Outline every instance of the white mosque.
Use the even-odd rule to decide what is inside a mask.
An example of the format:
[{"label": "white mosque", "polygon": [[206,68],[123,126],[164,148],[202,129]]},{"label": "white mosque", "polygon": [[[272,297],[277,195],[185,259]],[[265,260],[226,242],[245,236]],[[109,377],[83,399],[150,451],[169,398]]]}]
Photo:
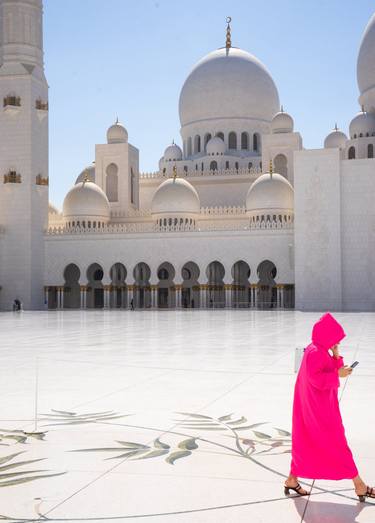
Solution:
[{"label": "white mosque", "polygon": [[174,142],[166,148],[155,173],[139,173],[139,150],[129,143],[127,130],[118,120],[108,129],[106,143],[95,145],[95,162],[83,170],[65,198],[61,213],[48,200],[48,89],[43,66],[42,0],[0,0],[0,93],[3,103],[0,112],[0,308],[7,311],[18,298],[26,309],[149,308],[234,308],[375,311],[375,14],[371,19],[362,38],[357,64],[360,112],[352,119],[348,135],[336,128],[327,136],[322,149],[304,150],[301,134],[295,131],[292,117],[282,109],[276,85],[266,67],[254,55],[232,45],[229,19],[225,45],[202,58],[192,69],[182,87],[179,103],[181,146]]}]

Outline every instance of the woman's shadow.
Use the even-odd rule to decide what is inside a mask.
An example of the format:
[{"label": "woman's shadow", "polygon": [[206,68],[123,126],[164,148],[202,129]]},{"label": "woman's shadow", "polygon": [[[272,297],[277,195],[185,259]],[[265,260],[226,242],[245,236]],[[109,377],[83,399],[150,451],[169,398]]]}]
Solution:
[{"label": "woman's shadow", "polygon": [[362,520],[362,523],[366,521],[375,521],[375,512],[373,512],[374,508],[369,505],[371,504],[357,502],[352,504],[340,503],[324,501],[315,501],[310,498],[303,520],[302,518],[306,505],[306,498],[297,497],[293,500],[295,505],[297,512],[301,518],[301,523],[328,523],[359,523],[357,517],[365,508],[367,513],[367,511],[371,511],[371,519],[369,515],[369,520]]}]

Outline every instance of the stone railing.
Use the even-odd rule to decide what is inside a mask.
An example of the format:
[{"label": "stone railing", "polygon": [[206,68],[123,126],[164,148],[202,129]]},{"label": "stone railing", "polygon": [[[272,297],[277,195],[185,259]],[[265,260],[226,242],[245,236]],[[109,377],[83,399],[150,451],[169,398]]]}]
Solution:
[{"label": "stone railing", "polygon": [[203,223],[199,224],[198,231],[240,231],[263,230],[270,230],[289,229],[293,229],[293,223],[289,222],[271,221],[267,222],[245,223],[243,220],[239,223]]},{"label": "stone railing", "polygon": [[[185,172],[178,171],[178,176],[182,178],[198,177],[207,176],[213,177],[222,176],[244,176],[256,179],[255,178],[259,177],[262,173],[262,169],[254,167],[250,169],[246,168],[233,169],[211,170],[192,170]],[[150,172],[140,173],[140,179],[170,178],[169,174],[159,171],[154,172]]]},{"label": "stone railing", "polygon": [[215,206],[213,207],[201,207],[201,215],[243,215],[247,212],[245,206]]},{"label": "stone railing", "polygon": [[69,227],[65,226],[53,227],[53,226],[48,228],[47,233],[49,235],[64,235],[69,234],[86,235],[109,234],[125,233],[154,232],[155,228],[155,223],[126,224],[120,223],[116,224],[109,224],[99,228]]},{"label": "stone railing", "polygon": [[278,221],[270,221],[252,222],[249,224],[248,229],[251,230],[282,229],[293,229],[294,227],[294,222],[292,221],[280,221],[276,220]]},{"label": "stone railing", "polygon": [[202,222],[198,224],[181,224],[162,226],[151,222],[134,224],[110,224],[100,228],[67,227],[59,226],[53,226],[48,228],[47,235],[55,236],[58,235],[83,235],[116,234],[147,233],[174,232],[191,232],[220,231],[278,230],[283,229],[289,230],[293,229],[294,225],[293,221],[272,221],[250,222],[241,220],[240,223],[208,223]]},{"label": "stone railing", "polygon": [[195,231],[197,230],[197,226],[193,224],[178,224],[174,225],[167,225],[165,226],[155,225],[155,229],[154,227],[155,232],[188,232]]},{"label": "stone railing", "polygon": [[150,217],[151,215],[151,209],[137,209],[139,210],[119,211],[111,211],[111,217],[114,218],[135,217]]},{"label": "stone railing", "polygon": [[[247,212],[245,206],[215,206],[211,207],[201,207],[200,214],[204,216],[207,215],[227,215],[234,216],[243,215]],[[138,209],[140,210],[120,211],[111,211],[111,218],[127,218],[148,217],[152,217],[151,209]]]}]

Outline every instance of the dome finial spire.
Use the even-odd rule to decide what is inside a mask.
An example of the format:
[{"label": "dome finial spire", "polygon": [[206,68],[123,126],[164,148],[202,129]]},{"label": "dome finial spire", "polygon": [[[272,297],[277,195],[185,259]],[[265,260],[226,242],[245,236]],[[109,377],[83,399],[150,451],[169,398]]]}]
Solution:
[{"label": "dome finial spire", "polygon": [[273,163],[271,158],[269,165],[269,169],[270,177],[272,180],[273,172]]},{"label": "dome finial spire", "polygon": [[338,131],[338,126],[336,121],[334,129],[336,131]]},{"label": "dome finial spire", "polygon": [[284,109],[283,105],[281,105],[280,112],[283,113],[284,111]]},{"label": "dome finial spire", "polygon": [[89,170],[87,169],[86,168],[84,172],[84,175],[83,186],[85,183],[90,181],[89,176]]},{"label": "dome finial spire", "polygon": [[362,113],[365,113],[365,109],[363,104],[361,107]]},{"label": "dome finial spire", "polygon": [[231,38],[231,28],[230,23],[232,20],[232,18],[230,16],[226,18],[227,27],[226,32],[226,48],[228,49],[232,47]]},{"label": "dome finial spire", "polygon": [[176,162],[173,167],[173,174],[172,176],[174,180],[176,179],[177,175],[177,169]]}]

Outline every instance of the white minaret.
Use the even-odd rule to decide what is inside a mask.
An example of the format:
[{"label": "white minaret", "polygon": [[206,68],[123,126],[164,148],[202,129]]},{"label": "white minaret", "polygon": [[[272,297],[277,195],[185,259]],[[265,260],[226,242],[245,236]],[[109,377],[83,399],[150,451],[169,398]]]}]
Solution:
[{"label": "white minaret", "polygon": [[44,269],[44,232],[48,223],[48,87],[44,74],[43,59],[42,0],[0,0],[0,162],[0,309],[11,309],[14,299],[19,299],[25,309],[42,309],[44,304],[43,291]]}]

